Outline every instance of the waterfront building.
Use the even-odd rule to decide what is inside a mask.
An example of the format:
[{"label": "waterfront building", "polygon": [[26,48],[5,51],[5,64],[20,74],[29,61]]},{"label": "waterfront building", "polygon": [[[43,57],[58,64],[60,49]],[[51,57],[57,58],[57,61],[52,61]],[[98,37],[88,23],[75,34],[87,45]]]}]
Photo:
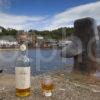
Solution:
[{"label": "waterfront building", "polygon": [[35,47],[36,46],[37,38],[36,34],[33,32],[31,33],[27,33],[29,34],[28,39],[31,47]]},{"label": "waterfront building", "polygon": [[18,33],[16,37],[16,38],[18,42],[23,41],[29,40],[28,39],[28,34],[24,32],[20,32],[22,33]]}]

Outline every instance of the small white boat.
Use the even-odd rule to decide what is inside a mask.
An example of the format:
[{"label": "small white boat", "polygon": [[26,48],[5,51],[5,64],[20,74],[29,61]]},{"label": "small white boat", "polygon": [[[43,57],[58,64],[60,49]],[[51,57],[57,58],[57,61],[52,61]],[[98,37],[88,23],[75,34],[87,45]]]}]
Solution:
[{"label": "small white boat", "polygon": [[64,40],[62,42],[61,40],[58,44],[59,47],[64,47],[72,43],[72,41]]}]

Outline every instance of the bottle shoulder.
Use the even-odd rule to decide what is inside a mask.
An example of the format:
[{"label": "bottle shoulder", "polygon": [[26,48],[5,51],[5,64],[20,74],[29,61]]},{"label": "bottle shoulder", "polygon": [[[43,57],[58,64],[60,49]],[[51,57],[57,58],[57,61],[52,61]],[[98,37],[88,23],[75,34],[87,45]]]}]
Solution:
[{"label": "bottle shoulder", "polygon": [[24,55],[20,55],[19,57],[18,55],[17,61],[30,62],[30,60],[26,55],[22,56]]},{"label": "bottle shoulder", "polygon": [[18,66],[21,67],[25,67],[26,65],[26,67],[30,66],[30,60],[26,55],[22,56],[24,55],[20,55],[17,59],[16,64],[17,68]]}]

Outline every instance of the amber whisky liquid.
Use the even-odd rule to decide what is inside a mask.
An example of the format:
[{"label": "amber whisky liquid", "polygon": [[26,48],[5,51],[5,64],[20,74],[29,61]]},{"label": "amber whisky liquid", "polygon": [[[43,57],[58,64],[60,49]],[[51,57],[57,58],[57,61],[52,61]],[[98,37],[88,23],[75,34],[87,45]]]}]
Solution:
[{"label": "amber whisky liquid", "polygon": [[30,88],[26,89],[16,89],[16,96],[20,96],[23,97],[31,95],[30,94]]},{"label": "amber whisky liquid", "polygon": [[54,85],[52,84],[46,84],[42,83],[42,90],[45,91],[52,91],[54,87]]}]

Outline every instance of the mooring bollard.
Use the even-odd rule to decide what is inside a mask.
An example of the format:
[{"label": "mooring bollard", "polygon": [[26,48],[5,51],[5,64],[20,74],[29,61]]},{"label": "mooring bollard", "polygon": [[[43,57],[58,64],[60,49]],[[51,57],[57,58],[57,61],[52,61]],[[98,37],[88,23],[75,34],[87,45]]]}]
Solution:
[{"label": "mooring bollard", "polygon": [[[99,40],[97,44],[97,56],[98,62],[98,66],[100,66],[100,24],[97,28],[98,30]],[[98,70],[100,70],[100,67],[98,67]]]},{"label": "mooring bollard", "polygon": [[97,61],[96,56],[99,54],[96,54],[96,43],[99,39],[97,27],[95,20],[92,18],[82,18],[84,19],[79,19],[74,22],[74,27],[75,33],[73,33],[73,34],[70,38],[70,39],[72,42],[72,43],[63,48],[61,53],[62,57],[69,58],[75,57],[74,58],[74,71],[77,71],[90,74],[95,73],[98,67],[97,66]]},{"label": "mooring bollard", "polygon": [[[76,36],[81,40],[82,44],[82,50],[83,52],[81,54],[74,56],[74,70],[77,71],[83,71],[83,72],[91,74],[92,73],[96,72],[97,68],[97,65],[95,60],[93,60],[93,58],[95,59],[96,57],[96,38],[98,33],[96,24],[94,19],[92,18],[82,18],[84,19],[79,19],[74,22],[74,27],[75,31],[74,35]],[[91,43],[91,47],[90,45]]]}]

